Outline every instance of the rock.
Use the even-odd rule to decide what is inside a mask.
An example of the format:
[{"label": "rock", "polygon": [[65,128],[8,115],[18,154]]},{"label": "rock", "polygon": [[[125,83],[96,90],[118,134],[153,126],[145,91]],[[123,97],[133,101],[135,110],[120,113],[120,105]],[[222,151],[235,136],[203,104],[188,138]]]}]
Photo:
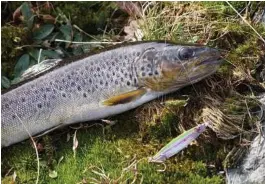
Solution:
[{"label": "rock", "polygon": [[258,135],[253,141],[251,145],[248,153],[244,159],[242,163],[238,168],[230,169],[227,170],[227,176],[226,174],[227,182],[229,184],[264,184],[265,182],[265,129],[265,95],[264,93],[261,97],[260,102],[262,103],[263,107],[263,115],[261,124],[262,126],[261,135]]}]

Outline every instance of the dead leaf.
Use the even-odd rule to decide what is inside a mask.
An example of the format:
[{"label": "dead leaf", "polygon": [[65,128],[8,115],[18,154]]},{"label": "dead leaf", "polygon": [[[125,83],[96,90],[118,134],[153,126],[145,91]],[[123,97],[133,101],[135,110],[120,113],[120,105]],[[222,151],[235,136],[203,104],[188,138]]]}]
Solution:
[{"label": "dead leaf", "polygon": [[42,15],[41,17],[45,23],[55,24],[55,18],[53,16],[46,14],[48,15]]},{"label": "dead leaf", "polygon": [[124,27],[124,31],[127,35],[123,38],[127,41],[141,41],[144,35],[143,34],[142,29],[141,31],[139,24],[137,23],[141,20],[135,21],[137,20],[131,20],[129,23],[129,25]]},{"label": "dead leaf", "polygon": [[61,163],[64,158],[64,156],[61,156],[59,160],[58,161],[57,167],[58,167],[60,163]]},{"label": "dead leaf", "polygon": [[102,119],[101,121],[106,123],[107,124],[111,126],[117,123],[117,120],[112,120]]},{"label": "dead leaf", "polygon": [[21,6],[20,6],[14,11],[13,16],[13,21],[16,22],[20,22],[21,20],[21,18],[20,18],[22,15],[21,10]]},{"label": "dead leaf", "polygon": [[12,176],[13,182],[15,183],[17,175],[15,171],[14,172]]},{"label": "dead leaf", "polygon": [[86,179],[84,178],[83,177],[82,184],[87,184],[88,183]]},{"label": "dead leaf", "polygon": [[73,144],[74,158],[76,154],[76,150],[78,146],[78,141],[76,136],[77,130],[76,130],[73,137]]},{"label": "dead leaf", "polygon": [[71,135],[70,137],[70,133],[67,133],[67,137],[66,142],[69,142]]},{"label": "dead leaf", "polygon": [[37,148],[38,152],[42,152],[44,149],[44,148],[43,144],[39,143],[37,143]]},{"label": "dead leaf", "polygon": [[44,9],[49,10],[53,9],[53,5],[49,2],[47,2],[49,1],[45,2],[44,7]]},{"label": "dead leaf", "polygon": [[58,173],[54,170],[50,170],[49,173],[49,177],[54,179],[55,178],[59,177],[58,176]]}]

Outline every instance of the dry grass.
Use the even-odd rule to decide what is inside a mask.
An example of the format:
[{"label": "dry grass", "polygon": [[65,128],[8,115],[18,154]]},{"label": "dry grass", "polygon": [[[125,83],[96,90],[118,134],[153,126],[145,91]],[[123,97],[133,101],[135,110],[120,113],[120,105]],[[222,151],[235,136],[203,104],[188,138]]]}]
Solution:
[{"label": "dry grass", "polygon": [[[222,179],[214,173],[214,177],[209,180],[205,165],[199,167],[195,159],[199,157],[212,157],[202,159],[204,163],[216,161],[218,148],[222,154],[227,154],[226,149],[231,153],[227,155],[227,159],[231,158],[237,158],[236,154],[243,153],[241,148],[248,145],[253,135],[259,133],[260,124],[255,124],[257,119],[252,113],[252,108],[259,105],[255,96],[256,92],[251,86],[255,83],[264,89],[264,85],[255,79],[251,73],[264,52],[258,38],[253,30],[234,14],[228,11],[228,6],[221,3],[209,4],[198,2],[191,3],[171,2],[151,2],[144,4],[142,16],[136,20],[144,36],[143,40],[171,40],[177,42],[199,43],[229,51],[225,57],[227,61],[216,74],[201,82],[185,88],[172,95],[166,96],[145,105],[132,112],[118,116],[120,122],[102,135],[102,130],[89,129],[80,131],[77,136],[81,146],[76,150],[76,158],[74,158],[70,145],[61,139],[59,148],[56,152],[57,157],[64,156],[64,161],[56,167],[59,176],[57,181],[47,177],[45,169],[41,168],[41,181],[48,183],[75,183],[83,176],[84,180],[79,183],[85,183],[89,181],[95,183],[127,183],[129,178],[131,183],[140,183],[144,181],[159,182],[161,183],[168,179],[168,183],[175,182],[180,178],[179,182],[196,181],[195,183],[215,183],[222,183]],[[188,148],[185,153],[168,162],[168,170],[162,175],[155,173],[156,169],[146,163],[139,170],[137,160],[127,156],[137,154],[138,158],[146,157],[151,155],[175,136],[201,122],[211,120],[210,128],[214,131],[206,132],[206,136],[202,137],[199,147]],[[35,165],[30,167],[35,158],[31,158],[33,152],[29,152],[28,147],[24,148],[22,144],[12,148],[10,152],[17,154],[23,151],[24,157],[19,154],[9,159],[5,159],[4,163],[14,167],[20,181],[26,183],[36,177],[36,170]],[[243,83],[250,88],[250,92],[246,92],[236,89]],[[254,23],[255,29],[265,36],[265,29]],[[183,155],[186,157],[190,156],[192,164],[180,161]],[[217,146],[211,150],[208,156],[206,150],[210,143]],[[213,132],[221,139],[234,139],[235,144],[230,140],[225,142],[215,138]],[[232,147],[226,147],[225,143],[231,143]],[[118,165],[125,160],[129,162],[125,164]],[[134,115],[139,124],[134,123]],[[201,170],[207,174],[201,174]],[[193,169],[184,170],[189,167]],[[181,100],[180,96],[185,96]],[[225,162],[225,166],[230,165]],[[193,174],[195,170],[198,174]]]},{"label": "dry grass", "polygon": [[143,177],[141,173],[140,174],[137,168],[138,166],[138,162],[142,161],[140,160],[137,161],[135,157],[129,162],[131,162],[129,165],[121,170],[121,175],[117,178],[111,178],[106,172],[102,166],[101,168],[92,165],[87,169],[94,173],[97,177],[93,177],[89,178],[89,183],[96,184],[125,184],[129,182],[132,184],[137,183],[141,184],[142,182],[143,184]]}]

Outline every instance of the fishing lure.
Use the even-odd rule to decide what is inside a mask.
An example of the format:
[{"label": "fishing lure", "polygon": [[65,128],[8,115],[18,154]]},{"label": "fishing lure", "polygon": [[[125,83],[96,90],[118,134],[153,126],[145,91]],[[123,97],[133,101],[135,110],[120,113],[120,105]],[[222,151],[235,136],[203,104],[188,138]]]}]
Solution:
[{"label": "fishing lure", "polygon": [[168,158],[169,158],[176,154],[185,148],[193,141],[202,133],[203,133],[208,125],[208,122],[206,122],[195,127],[190,129],[191,130],[186,131],[177,137],[172,140],[165,146],[154,156],[149,159],[149,162],[162,163]]}]

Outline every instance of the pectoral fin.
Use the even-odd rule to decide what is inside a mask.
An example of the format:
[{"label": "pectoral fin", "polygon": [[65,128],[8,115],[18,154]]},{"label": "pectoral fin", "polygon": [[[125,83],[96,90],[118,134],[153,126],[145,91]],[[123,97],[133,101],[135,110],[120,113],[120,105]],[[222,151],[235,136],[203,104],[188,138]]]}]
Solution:
[{"label": "pectoral fin", "polygon": [[104,105],[111,106],[115,105],[128,103],[131,102],[136,99],[142,96],[146,93],[146,89],[144,88],[139,88],[139,89],[131,91],[115,96],[112,97],[104,101],[103,102]]}]

